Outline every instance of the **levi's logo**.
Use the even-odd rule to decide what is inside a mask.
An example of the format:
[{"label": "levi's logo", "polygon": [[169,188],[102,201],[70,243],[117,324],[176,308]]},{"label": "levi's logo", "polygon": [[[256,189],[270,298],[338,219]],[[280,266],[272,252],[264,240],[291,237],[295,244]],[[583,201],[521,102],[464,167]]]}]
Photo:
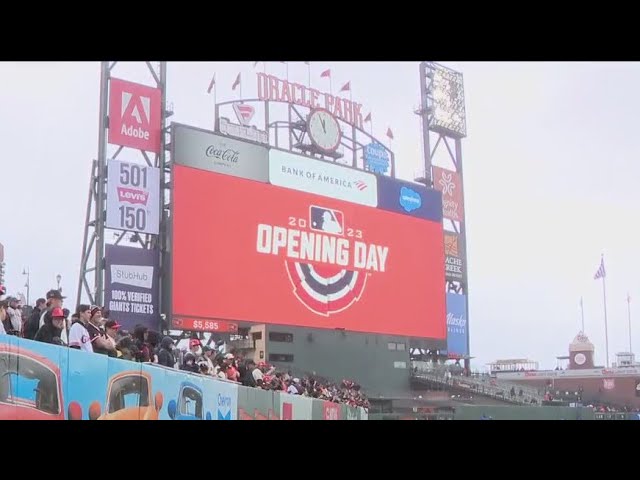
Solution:
[{"label": "levi's logo", "polygon": [[120,202],[127,202],[132,204],[136,204],[147,205],[148,193],[141,190],[123,187],[118,187],[118,197]]}]

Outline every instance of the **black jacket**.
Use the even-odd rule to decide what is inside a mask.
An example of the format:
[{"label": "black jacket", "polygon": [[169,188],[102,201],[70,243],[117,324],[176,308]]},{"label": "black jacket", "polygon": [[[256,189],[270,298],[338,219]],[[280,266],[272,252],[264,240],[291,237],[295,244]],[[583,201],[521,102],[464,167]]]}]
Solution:
[{"label": "black jacket", "polygon": [[24,332],[24,337],[32,340],[34,339],[39,329],[40,318],[42,314],[42,310],[36,307],[33,311],[26,324]]},{"label": "black jacket", "polygon": [[161,343],[161,346],[158,352],[158,364],[172,368],[175,366],[175,358],[171,350],[170,351],[170,346],[173,345],[173,340],[169,336],[164,337]]},{"label": "black jacket", "polygon": [[62,330],[55,327],[52,322],[47,320],[47,317],[45,317],[45,322],[43,326],[39,328],[34,338],[35,341],[39,341],[45,343],[60,345],[62,345],[62,342],[60,338]]}]

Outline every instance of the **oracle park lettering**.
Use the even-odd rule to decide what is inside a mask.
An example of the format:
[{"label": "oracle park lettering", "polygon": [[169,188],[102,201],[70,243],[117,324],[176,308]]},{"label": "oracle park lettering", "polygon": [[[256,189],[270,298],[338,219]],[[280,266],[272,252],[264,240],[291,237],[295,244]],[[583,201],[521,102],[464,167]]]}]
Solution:
[{"label": "oracle park lettering", "polygon": [[362,105],[356,102],[314,89],[301,84],[280,79],[274,76],[259,72],[257,74],[258,98],[263,101],[272,101],[283,102],[315,109],[325,109],[338,118],[349,124],[361,129],[363,128]]},{"label": "oracle park lettering", "polygon": [[257,236],[256,249],[258,253],[271,254],[276,256],[283,255],[290,259],[311,262],[342,266],[346,269],[385,272],[389,251],[389,247],[355,240],[351,243],[350,239],[300,230],[265,224],[259,224],[257,228]]}]

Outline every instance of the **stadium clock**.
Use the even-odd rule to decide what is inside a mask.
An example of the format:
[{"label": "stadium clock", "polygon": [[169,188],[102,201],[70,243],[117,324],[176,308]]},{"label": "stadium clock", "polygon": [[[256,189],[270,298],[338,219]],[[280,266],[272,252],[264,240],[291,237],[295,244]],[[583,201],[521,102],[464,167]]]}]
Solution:
[{"label": "stadium clock", "polygon": [[342,133],[339,123],[333,115],[326,110],[319,109],[313,111],[308,118],[307,128],[310,138],[314,145],[322,151],[327,153],[335,151],[340,144]]}]

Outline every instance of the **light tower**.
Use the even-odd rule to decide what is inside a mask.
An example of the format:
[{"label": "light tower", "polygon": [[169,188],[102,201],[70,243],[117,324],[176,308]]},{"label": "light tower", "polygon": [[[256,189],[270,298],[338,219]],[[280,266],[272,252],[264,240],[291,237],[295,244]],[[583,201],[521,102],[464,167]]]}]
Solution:
[{"label": "light tower", "polygon": [[463,79],[462,74],[433,62],[422,62],[419,67],[420,72],[421,102],[415,113],[421,117],[423,137],[424,167],[416,176],[416,180],[443,192],[443,209],[445,237],[446,274],[444,281],[446,292],[464,296],[464,304],[466,311],[466,348],[462,348],[460,352],[447,352],[465,360],[465,367],[469,368],[468,287],[466,250],[466,230],[464,209],[462,139],[467,136]]}]

